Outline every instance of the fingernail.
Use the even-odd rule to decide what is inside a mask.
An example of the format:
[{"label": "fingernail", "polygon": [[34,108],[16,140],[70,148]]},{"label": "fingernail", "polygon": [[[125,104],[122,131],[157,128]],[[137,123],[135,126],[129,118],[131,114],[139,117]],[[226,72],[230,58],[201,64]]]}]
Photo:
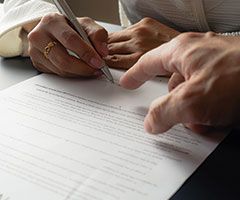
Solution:
[{"label": "fingernail", "polygon": [[101,48],[102,56],[104,57],[108,55],[109,53],[109,52],[108,48],[107,43],[103,42],[105,43],[102,43]]},{"label": "fingernail", "polygon": [[153,133],[153,130],[151,124],[150,125],[148,114],[145,118],[144,123],[144,127],[146,132],[151,133]]},{"label": "fingernail", "polygon": [[93,67],[97,68],[101,68],[102,66],[102,61],[99,59],[95,58],[91,58],[90,63]]}]

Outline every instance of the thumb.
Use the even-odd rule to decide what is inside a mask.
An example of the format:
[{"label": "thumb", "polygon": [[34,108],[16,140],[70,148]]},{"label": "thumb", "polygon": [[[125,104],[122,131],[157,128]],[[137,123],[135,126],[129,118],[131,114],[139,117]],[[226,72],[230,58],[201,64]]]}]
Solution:
[{"label": "thumb", "polygon": [[144,125],[146,131],[153,134],[162,133],[168,131],[172,127],[177,124],[182,123],[197,123],[198,125],[201,113],[195,113],[197,112],[196,108],[196,104],[198,104],[197,99],[195,95],[191,96],[191,92],[189,90],[188,82],[184,82],[177,87],[168,94],[159,98],[152,102],[147,115],[145,118]]},{"label": "thumb", "polygon": [[167,95],[159,98],[152,102],[147,115],[145,118],[144,123],[144,127],[147,132],[150,133],[156,134],[165,132],[180,121],[179,117],[176,116],[177,112],[176,110],[178,110],[176,103],[172,102],[177,102],[173,94],[169,94]]}]

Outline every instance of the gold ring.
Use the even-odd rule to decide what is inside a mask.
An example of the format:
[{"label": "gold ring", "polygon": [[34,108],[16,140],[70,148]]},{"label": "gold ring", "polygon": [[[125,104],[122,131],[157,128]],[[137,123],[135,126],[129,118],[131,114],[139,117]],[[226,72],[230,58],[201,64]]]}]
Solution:
[{"label": "gold ring", "polygon": [[51,41],[51,43],[50,41],[44,49],[44,55],[46,59],[50,59],[48,57],[48,55],[50,52],[53,46],[54,47],[57,43],[55,41]]}]

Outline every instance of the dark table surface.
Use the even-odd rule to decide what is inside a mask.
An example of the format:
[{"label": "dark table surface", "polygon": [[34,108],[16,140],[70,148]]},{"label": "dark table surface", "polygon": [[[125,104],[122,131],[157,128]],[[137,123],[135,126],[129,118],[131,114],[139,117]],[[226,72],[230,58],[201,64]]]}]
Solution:
[{"label": "dark table surface", "polygon": [[180,189],[170,200],[188,200],[192,199],[197,200],[236,200],[240,199],[240,182],[239,184],[240,176],[240,131],[235,130],[230,133],[226,138],[216,149],[204,162],[195,172],[185,183]]}]

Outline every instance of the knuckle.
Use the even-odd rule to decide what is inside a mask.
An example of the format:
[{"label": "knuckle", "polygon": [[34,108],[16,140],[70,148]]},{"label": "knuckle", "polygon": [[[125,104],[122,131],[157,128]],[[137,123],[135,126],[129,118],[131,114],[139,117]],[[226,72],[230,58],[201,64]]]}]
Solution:
[{"label": "knuckle", "polygon": [[193,32],[186,32],[188,33],[183,33],[182,36],[182,38],[187,40],[191,38],[194,38],[197,34]]},{"label": "knuckle", "polygon": [[144,40],[140,38],[138,38],[133,41],[134,46],[138,48],[138,52],[145,52],[147,48],[146,49],[146,44]]},{"label": "knuckle", "polygon": [[82,17],[78,19],[80,20],[79,21],[83,23],[87,23],[85,24],[90,23],[94,22],[94,21],[92,18],[88,17]]},{"label": "knuckle", "polygon": [[197,38],[199,39],[201,37],[205,35],[203,33],[193,32],[185,32],[187,33],[183,33],[176,37],[176,41],[177,39],[180,43],[184,43],[184,44],[188,43],[193,40]]},{"label": "knuckle", "polygon": [[63,43],[68,44],[72,44],[77,41],[78,37],[73,31],[69,30],[63,30],[60,37],[61,37]]},{"label": "knuckle", "polygon": [[194,93],[192,89],[188,87],[185,87],[184,90],[181,91],[180,99],[184,102],[192,102],[192,99],[194,95]]},{"label": "knuckle", "polygon": [[56,22],[62,19],[63,19],[65,18],[61,15],[57,13],[51,13],[49,14],[48,14],[42,17],[41,22],[41,23],[50,25],[51,24]]},{"label": "knuckle", "polygon": [[189,42],[189,40],[193,38],[196,33],[190,32],[186,32],[188,33],[183,33],[176,37],[175,40],[180,44],[184,44]]},{"label": "knuckle", "polygon": [[41,37],[39,31],[35,30],[32,30],[28,35],[28,41],[31,43],[35,43],[37,40],[38,42]]},{"label": "knuckle", "polygon": [[155,21],[153,19],[149,17],[147,17],[143,18],[140,22],[142,24],[149,25],[153,23]]},{"label": "knuckle", "polygon": [[208,31],[205,35],[206,38],[211,38],[217,35],[217,34],[211,31]]},{"label": "knuckle", "polygon": [[149,29],[145,26],[140,26],[138,27],[133,30],[133,34],[137,36],[137,37],[141,37],[140,38],[148,35],[149,33]]},{"label": "knuckle", "polygon": [[89,33],[89,37],[93,39],[93,40],[102,39],[107,39],[108,35],[108,32],[102,27],[97,28],[95,31],[90,31]]}]

